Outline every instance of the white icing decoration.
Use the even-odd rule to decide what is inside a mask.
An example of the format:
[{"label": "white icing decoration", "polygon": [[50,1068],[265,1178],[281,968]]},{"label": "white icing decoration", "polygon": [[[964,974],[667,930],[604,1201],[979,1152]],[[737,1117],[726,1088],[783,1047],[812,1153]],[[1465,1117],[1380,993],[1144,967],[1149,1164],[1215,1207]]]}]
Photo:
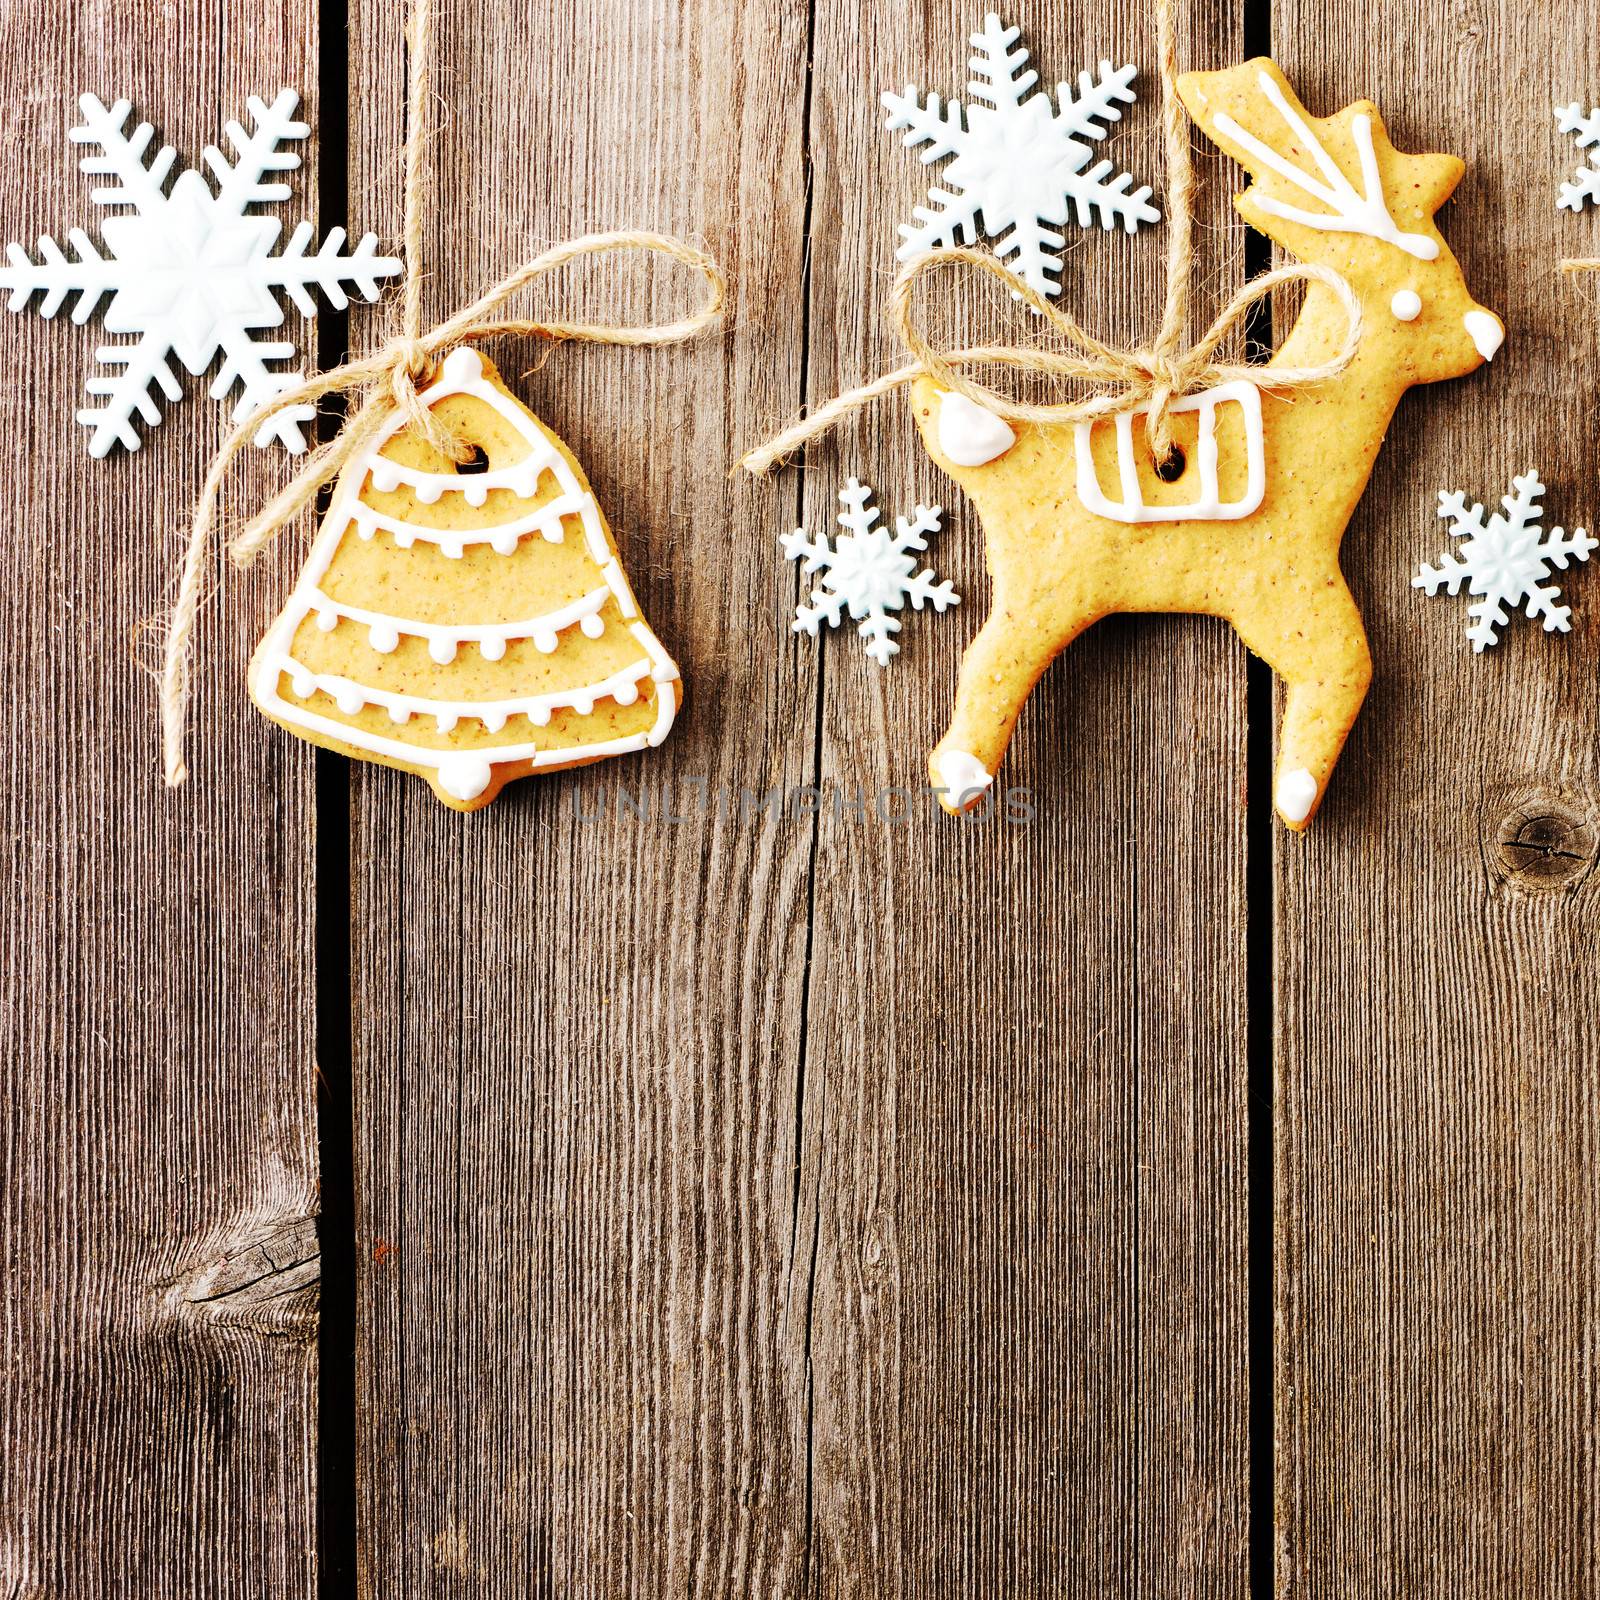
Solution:
[{"label": "white icing decoration", "polygon": [[876,525],[880,513],[871,502],[873,491],[852,477],[838,497],[845,508],[836,519],[846,532],[837,536],[832,547],[826,534],[813,543],[803,527],[779,538],[787,560],[803,560],[802,573],[824,572],[819,585],[797,608],[792,630],[817,637],[821,622],[836,627],[847,610],[865,641],[865,652],[884,667],[900,649],[894,635],[900,631],[901,621],[889,613],[899,611],[908,600],[919,612],[925,603],[940,613],[959,602],[949,580],[936,584],[931,567],[918,572],[915,558],[906,552],[927,550],[926,535],[940,529],[941,508],[918,505],[915,522],[898,517],[894,534]]},{"label": "white icing decoration", "polygon": [[522,638],[546,637],[550,647],[538,646],[548,654],[557,644],[557,635],[579,623],[590,638],[599,638],[606,625],[597,613],[614,594],[606,585],[569,603],[520,622],[480,622],[466,625],[459,622],[417,622],[381,611],[365,611],[361,606],[349,605],[318,590],[313,602],[318,611],[318,627],[324,615],[361,623],[368,629],[372,648],[386,654],[395,648],[401,635],[446,643],[452,647],[476,644],[490,661],[498,661],[506,652],[506,644]]},{"label": "white icing decoration", "polygon": [[[457,392],[470,394],[497,410],[527,443],[529,454],[513,469],[521,473],[515,484],[490,481],[489,487],[511,487],[530,499],[546,471],[556,479],[558,494],[548,505],[514,523],[476,532],[430,529],[377,514],[359,500],[363,473],[352,473],[319,533],[290,601],[264,641],[253,678],[258,700],[283,721],[356,749],[440,773],[440,784],[459,799],[469,799],[465,777],[452,789],[444,774],[486,770],[492,762],[545,767],[658,747],[674,721],[677,695],[665,689],[679,674],[641,620],[632,591],[605,537],[597,508],[563,455],[554,450],[526,414],[483,377],[481,359],[464,348],[448,356],[434,385],[419,397],[425,407]],[[509,540],[508,552],[523,535],[536,531],[552,542],[561,542],[561,516],[577,516],[606,585],[541,618],[511,624],[435,625],[384,616],[332,601],[319,587],[351,525],[366,539],[381,528],[406,545],[417,539],[468,544]],[[642,656],[601,682],[563,692],[495,701],[441,701],[395,693],[335,676],[315,674],[290,654],[298,626],[313,612],[328,609],[372,628],[375,623],[434,642],[434,637],[481,646],[531,636],[540,650],[555,650],[559,631],[593,617],[609,601],[615,604],[640,648]],[[472,755],[403,743],[284,699],[278,689],[285,674],[300,701],[323,691],[349,716],[368,706],[383,706],[393,724],[404,725],[414,715],[431,716],[442,735],[467,718],[498,727],[519,715],[536,727],[549,726],[553,711],[610,697],[632,705],[646,678],[659,685],[655,721],[648,731],[593,743],[554,748],[530,742],[499,743]],[[375,484],[390,477],[380,450],[406,423],[397,412],[377,438],[362,465]],[[456,481],[436,475],[441,493],[495,477],[486,473]],[[418,489],[424,476],[399,469],[391,481]]]},{"label": "white icing decoration", "polygon": [[[492,700],[446,701],[402,693],[355,682],[336,674],[309,673],[311,689],[332,696],[342,713],[352,716],[368,705],[405,708],[409,713],[433,716],[443,725],[467,718],[525,716],[546,722],[551,711],[570,708],[588,716],[599,699],[616,697],[619,690],[633,689],[632,698],[637,698],[637,683],[644,678],[660,678],[649,658],[633,662],[600,682],[543,694]],[[291,672],[299,663],[281,657],[276,664],[280,672]]]},{"label": "white icing decoration", "polygon": [[453,797],[464,802],[474,800],[483,793],[493,778],[490,763],[479,755],[449,754],[443,756],[438,763],[440,785]]},{"label": "white icing decoration", "polygon": [[632,597],[631,589],[618,561],[614,558],[610,558],[602,564],[603,576],[617,598],[624,620],[631,620],[637,617],[638,613]]},{"label": "white icing decoration", "polygon": [[[380,280],[402,271],[400,260],[376,255],[376,236],[367,233],[351,254],[341,254],[346,232],[333,228],[321,250],[312,249],[313,223],[300,222],[277,255],[282,222],[259,208],[290,200],[291,189],[276,177],[301,166],[300,156],[283,146],[307,139],[309,125],[293,119],[300,97],[285,87],[270,106],[254,95],[246,101],[254,131],[227,123],[229,155],[210,145],[202,152],[212,183],[197,170],[183,170],[169,183],[177,158],[173,146],[161,146],[148,161],[153,129],[142,121],[129,133],[130,101],[120,98],[109,109],[92,94],[79,97],[83,123],[68,134],[73,145],[99,147],[78,164],[101,185],[90,190],[93,204],[117,211],[102,221],[103,254],[80,228],[68,233],[73,260],[48,236],[40,240],[37,266],[20,244],[8,244],[0,281],[13,311],[22,311],[37,292],[42,316],[50,319],[74,293],[73,323],[85,323],[108,294],[105,328],[136,340],[100,347],[95,358],[109,371],[87,382],[91,403],[76,415],[90,430],[89,453],[99,459],[119,443],[131,452],[142,445],[136,418],[153,428],[163,420],[157,396],[174,403],[183,397],[177,365],[198,377],[222,359],[209,391],[216,400],[237,393],[233,420],[245,419],[294,382],[295,345],[279,337],[284,296],[308,319],[316,316],[315,290],[340,311],[353,291],[376,301]],[[306,449],[300,424],[315,416],[312,405],[295,405],[268,417],[253,435],[258,447],[277,439],[295,454]]]},{"label": "white icing decoration", "polygon": [[330,610],[319,610],[316,616],[316,623],[319,629],[324,632],[332,632],[337,626],[339,619],[337,614]]},{"label": "white icing decoration", "polygon": [[956,392],[941,392],[937,434],[941,453],[955,465],[967,467],[982,466],[1006,453],[1016,441],[1015,431],[1001,418]]},{"label": "white icing decoration", "polygon": [[1072,214],[1081,228],[1098,220],[1107,231],[1120,223],[1127,233],[1160,219],[1147,185],[1134,190],[1131,174],[1114,174],[1111,160],[1092,161],[1093,147],[1136,99],[1130,87],[1137,69],[1100,61],[1098,81],[1085,70],[1075,86],[1060,82],[1053,94],[1037,89],[1038,72],[1024,69],[1029,52],[1014,46],[1021,33],[991,12],[970,40],[975,50],[967,105],[929,93],[924,104],[915,87],[882,96],[889,130],[905,129],[904,146],[927,145],[921,156],[924,165],[954,155],[929,192],[929,205],[915,207],[916,225],[900,225],[899,259],[908,260],[934,247],[974,242],[979,224],[990,237],[1005,236],[996,248],[1020,277],[1043,296],[1057,294],[1063,238],[1058,229]]},{"label": "white icing decoration", "polygon": [[[1075,429],[1078,495],[1084,506],[1094,514],[1123,523],[1136,524],[1166,521],[1232,521],[1247,518],[1259,509],[1266,492],[1265,444],[1260,391],[1253,382],[1238,380],[1171,403],[1171,413],[1199,411],[1197,447],[1200,483],[1196,500],[1182,504],[1146,506],[1138,473],[1139,451],[1147,448],[1142,423],[1136,440],[1133,413],[1122,413],[1113,418],[1122,500],[1111,501],[1101,489],[1092,448],[1093,429],[1104,424],[1088,421],[1078,423]],[[1247,483],[1240,499],[1225,504],[1220,497],[1216,412],[1221,405],[1237,402],[1245,423]]]},{"label": "white icing decoration", "polygon": [[1505,332],[1503,323],[1492,313],[1479,309],[1464,313],[1464,324],[1479,354],[1487,361],[1492,361],[1504,342]]},{"label": "white icing decoration", "polygon": [[[659,746],[669,733],[676,711],[676,695],[662,691],[657,697],[657,719],[649,731],[578,747],[552,748],[530,743],[495,745],[484,752],[496,762],[527,762],[535,768],[569,762],[580,754],[585,759],[624,754]],[[343,744],[391,757],[410,766],[438,768],[450,754],[371,734],[367,730],[295,707],[292,719],[296,725],[325,735]],[[551,714],[535,712],[528,718],[535,726],[547,726]],[[449,732],[457,719],[451,717],[447,728],[441,718],[440,732]],[[391,709],[391,719],[401,721]]]},{"label": "white icing decoration", "polygon": [[1414,290],[1407,288],[1396,291],[1391,301],[1391,313],[1400,321],[1409,323],[1417,319],[1423,309],[1423,303],[1419,294]]},{"label": "white icing decoration", "polygon": [[437,529],[394,519],[357,500],[350,513],[362,540],[371,540],[377,531],[387,531],[401,547],[409,547],[419,538],[427,542],[465,546],[487,544],[499,554],[508,555],[515,551],[522,537],[538,532],[547,542],[562,543],[564,538],[564,517],[591,515],[593,501],[576,488],[571,494],[562,495],[517,520],[478,530]]},{"label": "white icing decoration", "polygon": [[649,629],[641,622],[632,622],[629,627],[639,645],[645,652],[651,663],[650,677],[658,683],[676,681],[679,675],[675,666],[665,654]]},{"label": "white icing decoration", "polygon": [[1297,768],[1283,773],[1279,779],[1276,790],[1276,807],[1288,822],[1297,824],[1306,821],[1318,794],[1318,782],[1307,769]]},{"label": "white icing decoration", "polygon": [[944,799],[947,804],[959,809],[981,796],[994,781],[993,775],[969,752],[953,748],[939,751],[935,757],[935,764],[945,792]]},{"label": "white icing decoration", "polygon": [[1371,118],[1364,113],[1352,117],[1351,131],[1360,162],[1364,193],[1359,193],[1302,116],[1289,103],[1270,74],[1262,70],[1259,76],[1260,89],[1291,131],[1306,146],[1326,179],[1324,183],[1294,164],[1240,125],[1231,115],[1223,111],[1215,116],[1215,128],[1257,162],[1332,209],[1332,215],[1308,211],[1280,201],[1256,188],[1250,195],[1263,212],[1321,231],[1363,235],[1394,245],[1419,260],[1434,260],[1440,253],[1439,241],[1427,235],[1401,232],[1389,211],[1376,156]]},{"label": "white icing decoration", "polygon": [[1437,567],[1422,564],[1412,586],[1435,596],[1441,587],[1454,596],[1466,581],[1470,595],[1483,597],[1467,609],[1472,622],[1466,631],[1476,653],[1499,642],[1497,629],[1509,623],[1511,611],[1521,605],[1528,617],[1540,619],[1546,632],[1570,632],[1571,608],[1554,604],[1560,593],[1558,586],[1542,584],[1553,568],[1565,571],[1569,558],[1584,563],[1600,543],[1580,528],[1569,538],[1559,526],[1544,538],[1542,500],[1546,489],[1533,469],[1513,480],[1513,493],[1502,498],[1503,513],[1496,512],[1485,522],[1481,503],[1468,509],[1464,493],[1441,493],[1437,515],[1449,522],[1452,537],[1464,540],[1456,554],[1445,553]]},{"label": "white icing decoration", "polygon": [[442,666],[453,662],[457,653],[457,646],[455,640],[446,636],[436,635],[428,641],[429,655],[434,662]]}]

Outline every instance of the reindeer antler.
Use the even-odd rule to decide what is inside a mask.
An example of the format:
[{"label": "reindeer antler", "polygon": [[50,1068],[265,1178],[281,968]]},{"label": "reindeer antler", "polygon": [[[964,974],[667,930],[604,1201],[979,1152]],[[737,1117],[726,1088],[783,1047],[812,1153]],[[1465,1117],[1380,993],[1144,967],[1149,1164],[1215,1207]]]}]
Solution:
[{"label": "reindeer antler", "polygon": [[[1186,74],[1179,87],[1193,114],[1213,139],[1241,162],[1256,180],[1245,198],[1261,213],[1321,232],[1359,235],[1387,243],[1422,261],[1438,259],[1442,244],[1433,234],[1400,228],[1390,208],[1391,194],[1446,198],[1460,175],[1460,162],[1445,156],[1402,156],[1392,150],[1374,109],[1369,104],[1355,104],[1330,122],[1346,124],[1358,171],[1352,174],[1330,151],[1324,132],[1319,132],[1276,66],[1263,58],[1216,74]],[[1272,193],[1262,179],[1280,179],[1325,210],[1308,208]],[[1401,176],[1385,184],[1385,162],[1399,165]]]},{"label": "reindeer antler", "polygon": [[1291,130],[1305,143],[1327,180],[1324,184],[1268,147],[1224,111],[1216,117],[1216,127],[1260,162],[1331,208],[1332,216],[1285,204],[1269,195],[1257,195],[1257,203],[1268,213],[1321,230],[1358,233],[1392,243],[1420,260],[1436,259],[1440,249],[1437,241],[1420,234],[1401,232],[1389,212],[1377,163],[1370,115],[1359,113],[1352,120],[1352,133],[1360,160],[1364,192],[1359,194],[1297,108],[1292,105],[1272,77],[1263,70],[1259,75],[1260,89]]}]

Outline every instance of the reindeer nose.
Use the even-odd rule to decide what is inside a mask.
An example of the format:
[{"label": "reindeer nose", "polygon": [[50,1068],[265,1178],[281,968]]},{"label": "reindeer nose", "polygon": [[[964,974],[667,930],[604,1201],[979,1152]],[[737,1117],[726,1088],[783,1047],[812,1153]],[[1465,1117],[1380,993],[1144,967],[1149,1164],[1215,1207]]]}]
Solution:
[{"label": "reindeer nose", "polygon": [[1498,316],[1482,308],[1475,308],[1464,315],[1464,323],[1476,349],[1485,361],[1491,361],[1503,344],[1506,334],[1504,324]]}]

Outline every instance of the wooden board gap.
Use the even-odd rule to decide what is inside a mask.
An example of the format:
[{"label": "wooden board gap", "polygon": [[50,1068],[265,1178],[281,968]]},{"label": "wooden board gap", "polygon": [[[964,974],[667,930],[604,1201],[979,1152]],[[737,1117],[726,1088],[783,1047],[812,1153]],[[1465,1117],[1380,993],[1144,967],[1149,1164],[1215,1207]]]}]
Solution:
[{"label": "wooden board gap", "polygon": [[[352,1055],[350,781],[348,761],[329,751],[315,752],[316,835],[315,868],[320,1245],[323,1264],[318,1350],[318,1592],[326,1600],[354,1593],[358,1568],[354,1487],[356,1480],[356,1226],[354,1200],[354,1121]],[[349,196],[349,66],[347,50],[335,46],[318,50],[317,159],[319,238],[347,217]],[[316,353],[322,371],[349,357],[349,311],[329,309],[318,318]],[[347,0],[318,0],[319,36],[324,45],[348,38]],[[330,438],[343,421],[342,397],[332,397],[318,418],[319,438]],[[325,490],[317,507],[321,516],[329,493]]]}]

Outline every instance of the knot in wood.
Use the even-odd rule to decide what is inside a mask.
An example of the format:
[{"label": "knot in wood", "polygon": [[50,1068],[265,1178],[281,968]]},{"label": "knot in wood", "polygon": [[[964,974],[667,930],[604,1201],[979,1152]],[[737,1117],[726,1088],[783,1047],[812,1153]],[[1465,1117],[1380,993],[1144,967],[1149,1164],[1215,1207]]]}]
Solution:
[{"label": "knot in wood", "polygon": [[320,1252],[315,1215],[299,1215],[273,1220],[261,1219],[220,1256],[208,1261],[171,1287],[169,1301],[183,1321],[306,1340],[315,1338],[317,1329]]},{"label": "knot in wood", "polygon": [[1497,825],[1493,853],[1496,869],[1502,880],[1534,892],[1568,887],[1583,877],[1596,860],[1598,840],[1594,826],[1588,818],[1565,801],[1546,795],[1524,802],[1503,816]]}]

